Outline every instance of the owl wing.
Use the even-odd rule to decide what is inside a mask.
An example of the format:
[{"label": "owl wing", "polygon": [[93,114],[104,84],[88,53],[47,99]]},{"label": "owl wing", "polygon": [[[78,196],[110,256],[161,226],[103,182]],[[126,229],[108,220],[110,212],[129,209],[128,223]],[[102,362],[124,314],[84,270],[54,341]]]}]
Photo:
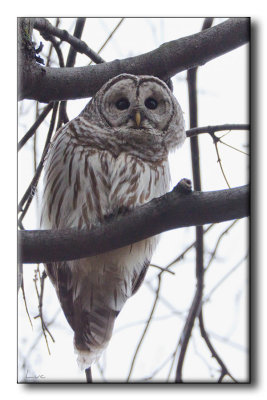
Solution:
[{"label": "owl wing", "polygon": [[[78,144],[68,133],[76,126],[70,125],[58,135],[50,150],[46,163],[43,212],[42,213],[43,227],[48,229],[77,228],[90,228],[96,224],[102,223],[107,215],[119,213],[121,209],[130,209],[166,192],[168,181],[167,171],[165,167],[153,168],[136,157],[123,152],[118,157],[114,157],[110,151],[102,150]],[[94,360],[98,358],[110,339],[115,319],[127,299],[138,290],[145,276],[156,241],[155,237],[150,239],[94,257],[73,261],[46,264],[46,270],[55,288],[64,313],[75,334],[74,339],[75,348],[78,354],[78,362],[81,368],[87,368]]]}]

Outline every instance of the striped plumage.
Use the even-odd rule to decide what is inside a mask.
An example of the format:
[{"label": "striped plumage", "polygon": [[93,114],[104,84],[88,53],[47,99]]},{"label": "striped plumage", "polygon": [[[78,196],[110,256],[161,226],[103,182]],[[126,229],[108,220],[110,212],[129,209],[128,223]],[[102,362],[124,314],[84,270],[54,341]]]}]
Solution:
[{"label": "striped plumage", "polygon": [[[102,223],[108,216],[118,214],[149,201],[167,192],[169,188],[170,178],[168,162],[168,152],[184,141],[185,136],[182,112],[176,100],[166,85],[155,77],[139,77],[123,74],[106,83],[89,103],[78,117],[68,123],[56,133],[47,157],[45,169],[43,205],[41,220],[41,226],[45,229],[78,228],[90,228],[94,225]],[[115,319],[126,301],[138,288],[143,280],[157,242],[157,236],[129,246],[93,257],[73,261],[52,263],[46,265],[47,272],[54,285],[65,315],[74,332],[74,346],[78,356],[77,361],[81,368],[86,368],[97,359],[110,340]],[[145,99],[156,99],[157,107],[152,110],[144,106]],[[122,110],[118,108],[118,101],[128,99],[128,107]]]}]

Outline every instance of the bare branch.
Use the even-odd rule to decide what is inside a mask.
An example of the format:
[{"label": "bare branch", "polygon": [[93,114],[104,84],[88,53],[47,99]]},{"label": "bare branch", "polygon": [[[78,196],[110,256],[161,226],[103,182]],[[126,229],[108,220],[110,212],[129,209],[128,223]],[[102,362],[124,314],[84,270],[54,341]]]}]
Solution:
[{"label": "bare branch", "polygon": [[208,133],[212,135],[216,132],[222,131],[239,130],[249,130],[251,125],[247,124],[224,124],[222,125],[217,125],[200,127],[192,128],[186,131],[187,138],[188,137],[192,137],[199,134]]},{"label": "bare branch", "polygon": [[[53,48],[53,44],[51,43],[47,57],[46,64],[47,68],[50,65],[52,52]],[[58,29],[60,22],[60,18],[56,18],[56,22],[55,25]]]},{"label": "bare branch", "polygon": [[[96,53],[91,49],[89,47],[85,42],[76,37],[69,34],[66,30],[62,30],[58,28],[53,26],[49,21],[44,18],[35,18],[34,24],[34,28],[40,31],[44,37],[46,33],[54,35],[62,40],[67,42],[78,52],[86,55],[90,58],[97,63],[101,63],[105,61]],[[85,20],[85,18],[81,18],[80,20]]]},{"label": "bare branch", "polygon": [[235,266],[222,277],[210,291],[207,295],[206,294],[203,300],[203,303],[207,302],[210,300],[211,296],[224,281],[229,278],[230,275],[237,270],[248,257],[248,255],[245,255]]},{"label": "bare branch", "polygon": [[[175,378],[175,382],[182,382],[182,371],[185,357],[195,320],[202,305],[201,303],[203,288],[204,277],[203,270],[203,255],[204,251],[203,240],[203,226],[196,226],[196,243],[195,247],[196,251],[196,271],[197,285],[195,295],[189,311],[187,319],[183,329],[179,345],[179,354],[178,358]],[[197,90],[197,67],[189,69],[187,73],[188,90],[189,96],[189,104],[190,128],[194,128],[198,126],[198,113]],[[200,191],[201,187],[200,158],[198,140],[198,136],[194,136],[190,138],[191,157],[191,161],[193,176],[194,189]],[[204,20],[202,31],[209,28],[212,25],[213,19],[209,18]]]},{"label": "bare branch", "polygon": [[[26,313],[28,317],[32,330],[33,330],[33,326],[30,316],[28,309],[26,298],[24,284],[23,274],[22,273],[21,287],[23,299],[25,307]],[[22,264],[21,267],[22,269]]]},{"label": "bare branch", "polygon": [[[81,40],[81,38],[84,28],[86,20],[86,18],[77,18],[77,19],[74,32],[73,37],[78,39]],[[77,53],[77,49],[72,46],[71,46],[69,50],[68,56],[67,58],[66,67],[72,67],[75,65]]]},{"label": "bare branch", "polygon": [[217,250],[224,236],[229,233],[229,232],[232,228],[238,221],[239,220],[236,220],[230,224],[229,227],[224,230],[219,236],[216,243],[213,251],[212,252],[211,256],[207,265],[205,268],[205,272],[207,271],[215,257]]},{"label": "bare branch", "polygon": [[175,382],[182,382],[182,371],[186,352],[191,335],[195,320],[199,313],[202,305],[201,301],[202,295],[202,287],[199,283],[193,299],[182,333],[179,341],[177,350],[178,354],[178,360],[175,377]]},{"label": "bare branch", "polygon": [[157,305],[159,299],[159,295],[161,284],[161,277],[162,271],[161,271],[158,276],[158,285],[154,302],[149,316],[143,332],[138,344],[131,364],[129,373],[127,378],[127,382],[129,381],[134,367],[137,356],[144,339],[149,327]]},{"label": "bare branch", "polygon": [[[60,104],[59,110],[59,114],[57,128],[58,129],[60,128],[62,124],[67,123],[69,120],[67,113],[67,101],[62,100]],[[80,39],[82,35],[85,24],[86,18],[77,18],[77,19],[74,32],[74,37]],[[77,51],[71,46],[69,50],[69,51],[66,63],[66,67],[73,67],[75,64],[77,53]]]},{"label": "bare branch", "polygon": [[231,374],[223,361],[219,355],[216,351],[211,342],[205,328],[202,309],[201,310],[199,316],[199,323],[201,335],[205,341],[212,355],[216,360],[220,366],[221,368],[221,375],[218,382],[222,380],[225,375],[228,375],[235,383],[236,381]]},{"label": "bare branch", "polygon": [[226,183],[229,189],[231,187],[228,181],[223,168],[222,163],[219,152],[218,147],[218,140],[214,140],[214,143],[217,156],[217,162],[218,162],[223,176]]},{"label": "bare branch", "polygon": [[30,205],[40,177],[43,166],[44,160],[48,150],[52,134],[54,129],[56,116],[57,112],[58,104],[56,101],[53,105],[53,111],[50,124],[49,130],[47,136],[46,142],[44,148],[41,159],[37,168],[34,176],[31,182],[23,196],[18,206],[18,212],[22,211],[21,215],[19,219],[19,223],[21,223]]},{"label": "bare branch", "polygon": [[221,140],[221,138],[217,138],[219,139],[218,142],[234,150],[243,154],[247,156],[249,156],[249,154],[235,147],[228,144]]},{"label": "bare branch", "polygon": [[[116,32],[119,27],[124,20],[126,18],[121,18],[119,22],[112,31],[108,37],[98,51],[97,54],[101,54],[100,53],[104,48],[110,40],[115,32]],[[90,65],[92,64],[92,60],[89,64]]]},{"label": "bare branch", "polygon": [[[60,48],[60,41],[56,40],[56,38],[54,36],[50,35],[45,35],[45,39],[50,41],[56,52],[58,57],[59,66],[62,68],[64,68],[64,59],[63,54]],[[46,61],[49,62],[49,59]]]},{"label": "bare branch", "polygon": [[37,231],[20,231],[18,235],[20,252],[19,257],[20,261],[25,263],[59,261],[82,258],[99,254],[134,243],[165,231],[186,226],[199,225],[241,218],[249,215],[249,186],[244,186],[231,189],[209,192],[194,192],[186,194],[177,193],[177,186],[173,191],[151,201],[137,208],[125,215],[117,217],[89,231],[72,229],[49,231],[45,230]]},{"label": "bare branch", "polygon": [[[21,80],[19,90],[19,99],[35,99],[43,102],[47,102],[53,100],[62,100],[82,98],[93,96],[107,80],[121,73],[127,73],[139,75],[143,74],[156,76],[165,80],[175,75],[180,72],[199,65],[202,65],[215,58],[235,49],[249,41],[249,18],[230,18],[230,19],[216,26],[196,34],[163,44],[157,49],[147,53],[134,57],[89,66],[63,69],[46,67],[42,67],[36,64],[32,65],[21,74]],[[44,21],[37,18],[35,23],[41,30],[41,25],[44,29],[47,25]],[[79,43],[81,42],[76,38]]]},{"label": "bare branch", "polygon": [[[181,254],[180,254],[163,269],[167,271],[171,268],[175,264],[181,261],[188,252],[196,246],[196,241],[195,241],[189,245],[185,250],[183,250]],[[207,233],[211,228],[215,226],[215,224],[210,224],[206,230],[204,230],[203,234]]]},{"label": "bare branch", "polygon": [[20,141],[18,144],[18,152],[25,144],[34,134],[37,129],[38,128],[49,113],[52,108],[54,103],[52,102],[50,102],[44,109],[42,112],[31,127]]}]

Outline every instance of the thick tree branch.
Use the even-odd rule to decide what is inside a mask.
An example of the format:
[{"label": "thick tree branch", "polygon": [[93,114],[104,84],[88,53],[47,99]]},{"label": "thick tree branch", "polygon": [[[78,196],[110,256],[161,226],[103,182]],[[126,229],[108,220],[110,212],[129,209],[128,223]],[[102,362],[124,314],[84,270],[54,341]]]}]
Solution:
[{"label": "thick tree branch", "polygon": [[82,98],[93,96],[107,80],[121,73],[129,73],[139,75],[144,74],[153,75],[165,80],[175,75],[180,72],[199,65],[202,65],[215,58],[235,49],[249,41],[249,18],[232,18],[216,26],[196,34],[163,44],[158,48],[152,51],[138,56],[85,67],[67,68],[62,69],[56,68],[42,67],[36,64],[31,66],[30,76],[21,75],[22,79],[19,85],[19,99],[34,99],[43,102],[47,102],[53,100],[62,100]]},{"label": "thick tree branch", "polygon": [[199,225],[242,218],[249,215],[249,188],[246,186],[225,190],[206,192],[180,193],[179,184],[172,191],[161,197],[157,198],[125,215],[113,219],[108,222],[89,231],[72,229],[53,231],[42,230],[38,231],[19,231],[18,235],[19,253],[19,262],[29,263],[59,261],[82,258],[95,255],[128,245],[165,231],[186,226]]}]

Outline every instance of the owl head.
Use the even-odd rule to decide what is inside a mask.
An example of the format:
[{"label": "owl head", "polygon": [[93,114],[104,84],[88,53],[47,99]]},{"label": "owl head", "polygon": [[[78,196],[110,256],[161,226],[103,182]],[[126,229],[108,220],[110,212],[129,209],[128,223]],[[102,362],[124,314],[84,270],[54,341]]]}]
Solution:
[{"label": "owl head", "polygon": [[173,94],[166,84],[158,78],[151,76],[138,76],[127,74],[121,74],[111,79],[98,91],[85,110],[88,115],[97,112],[98,116],[98,121],[101,122],[102,127],[111,128],[114,134],[118,134],[127,136],[131,135],[151,141],[151,135],[156,140],[160,140],[169,151],[185,141],[185,135],[183,114],[180,106]]}]

